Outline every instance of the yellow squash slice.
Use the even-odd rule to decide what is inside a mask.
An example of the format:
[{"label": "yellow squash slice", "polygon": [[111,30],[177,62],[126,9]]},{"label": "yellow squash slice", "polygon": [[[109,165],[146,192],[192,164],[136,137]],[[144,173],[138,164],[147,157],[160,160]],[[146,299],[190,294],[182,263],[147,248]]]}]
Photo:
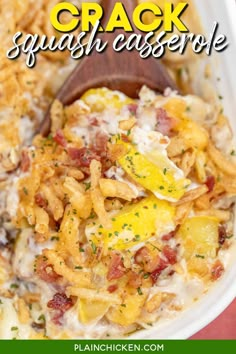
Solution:
[{"label": "yellow squash slice", "polygon": [[119,110],[124,106],[135,102],[131,99],[117,91],[112,91],[104,87],[104,88],[95,89],[91,89],[86,92],[81,98],[91,109],[92,112],[101,112],[107,109],[107,107]]},{"label": "yellow squash slice", "polygon": [[176,179],[175,176],[177,168],[174,168],[173,163],[164,154],[157,151],[148,152],[148,155],[144,155],[138,152],[136,148],[131,144],[118,140],[117,143],[126,146],[126,154],[119,158],[118,162],[127,173],[133,179],[142,186],[153,193],[159,198],[171,201],[177,201],[185,194],[186,190],[190,183],[190,181],[184,178]]},{"label": "yellow squash slice", "polygon": [[[141,242],[146,240],[155,235],[162,235],[174,229],[174,221],[175,208],[166,201],[159,200],[153,195],[151,195],[136,204],[125,206],[117,215],[112,218],[112,229],[105,229],[100,225],[89,225],[87,228],[87,235],[89,229],[90,239],[97,245],[103,244],[105,249],[116,249],[120,250],[127,249]],[[91,231],[95,228],[94,232]]]},{"label": "yellow squash slice", "polygon": [[79,318],[81,323],[84,324],[88,324],[94,321],[98,320],[103,317],[108,310],[111,305],[110,303],[106,302],[93,301],[85,299],[80,299],[79,302]]},{"label": "yellow squash slice", "polygon": [[136,293],[138,294],[126,294],[125,298],[124,303],[120,305],[110,309],[107,315],[107,318],[111,321],[120,325],[125,326],[131,325],[137,321],[141,313],[142,308],[146,299],[146,295]]},{"label": "yellow squash slice", "polygon": [[218,232],[219,222],[217,218],[208,216],[198,216],[187,219],[186,222],[179,228],[178,235],[182,241],[185,250],[184,253],[185,258],[188,260],[193,257],[205,259],[203,258],[216,258],[216,251],[219,245],[218,242]]}]

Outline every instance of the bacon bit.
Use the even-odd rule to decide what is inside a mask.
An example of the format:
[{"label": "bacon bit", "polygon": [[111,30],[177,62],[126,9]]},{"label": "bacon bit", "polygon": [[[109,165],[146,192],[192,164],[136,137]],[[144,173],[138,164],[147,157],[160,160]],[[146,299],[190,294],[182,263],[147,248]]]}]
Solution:
[{"label": "bacon bit", "polygon": [[99,122],[96,117],[88,116],[88,120],[90,125],[93,126],[99,126]]},{"label": "bacon bit", "polygon": [[101,157],[97,155],[97,153],[85,147],[84,147],[80,149],[76,148],[69,148],[68,150],[68,154],[71,159],[77,161],[78,167],[89,167],[93,159],[94,160],[100,161]]},{"label": "bacon bit", "polygon": [[211,279],[214,281],[220,278],[224,271],[224,268],[223,264],[219,261],[221,260],[217,260],[214,264],[211,271]]},{"label": "bacon bit", "polygon": [[171,232],[163,236],[162,237],[163,242],[164,241],[168,241],[173,238],[175,237],[176,231],[175,230]]},{"label": "bacon bit", "polygon": [[213,176],[208,176],[206,181],[205,183],[208,188],[208,191],[209,193],[213,191],[215,186],[215,177]]},{"label": "bacon bit", "polygon": [[82,157],[88,149],[84,147],[84,148],[79,149],[77,148],[69,148],[68,151],[69,157],[73,160],[81,159]]},{"label": "bacon bit", "polygon": [[101,135],[97,134],[96,138],[95,147],[94,147],[97,153],[98,152],[101,157],[102,171],[103,178],[105,176],[105,172],[111,168],[112,164],[112,160],[110,152],[108,148],[108,137],[106,134],[102,133],[99,134]]},{"label": "bacon bit", "polygon": [[70,309],[73,305],[73,303],[72,298],[68,298],[65,293],[56,293],[55,295],[54,293],[53,299],[48,302],[47,307],[50,308],[54,309],[58,309],[64,312]]},{"label": "bacon bit", "polygon": [[61,146],[65,148],[67,146],[67,142],[64,136],[63,131],[59,129],[59,131],[58,129],[54,137],[53,138],[56,143]]},{"label": "bacon bit", "polygon": [[56,282],[61,276],[57,274],[54,270],[52,265],[47,263],[47,262],[43,256],[39,256],[36,260],[36,273],[39,277],[41,279],[45,281],[45,282],[52,283]]},{"label": "bacon bit", "polygon": [[107,289],[108,292],[111,293],[115,292],[118,288],[118,285],[116,284],[112,284],[114,285],[110,285]]},{"label": "bacon bit", "polygon": [[128,285],[133,288],[137,289],[142,286],[142,279],[140,275],[140,274],[135,273],[134,271],[130,271],[128,274]]},{"label": "bacon bit", "polygon": [[219,244],[222,246],[224,244],[227,237],[227,234],[225,225],[220,225],[218,229],[219,240]]},{"label": "bacon bit", "polygon": [[47,307],[56,310],[58,310],[52,319],[55,324],[61,325],[61,321],[60,321],[65,312],[67,311],[74,305],[73,302],[72,297],[68,298],[65,293],[56,293],[55,295],[54,293],[53,299],[48,302]]},{"label": "bacon bit", "polygon": [[140,248],[135,254],[134,259],[136,263],[143,266],[148,260],[150,257],[150,252],[147,247],[143,246],[145,247]]},{"label": "bacon bit", "polygon": [[129,104],[127,107],[130,113],[134,116],[136,116],[137,112],[138,106],[137,104]]},{"label": "bacon bit", "polygon": [[130,141],[127,135],[123,134],[121,134],[121,140],[126,143],[129,143]]},{"label": "bacon bit", "polygon": [[38,193],[35,195],[35,199],[34,197],[36,205],[42,208],[46,209],[48,205],[46,200],[44,199],[40,193]]},{"label": "bacon bit", "polygon": [[166,245],[163,249],[163,254],[167,259],[169,263],[169,264],[174,265],[177,261],[177,255],[175,250],[170,247],[171,246]]},{"label": "bacon bit", "polygon": [[108,281],[121,278],[124,275],[125,271],[125,270],[123,262],[122,257],[120,254],[114,253],[113,252],[109,266],[107,277]]},{"label": "bacon bit", "polygon": [[98,132],[95,137],[95,142],[92,149],[99,153],[99,154],[104,155],[104,152],[106,155],[107,149],[108,138],[107,134],[106,134],[102,132]]},{"label": "bacon bit", "polygon": [[169,136],[171,131],[174,128],[175,124],[175,120],[167,116],[167,112],[162,108],[158,108],[156,114],[157,122],[156,127],[157,131],[165,135]]},{"label": "bacon bit", "polygon": [[164,260],[160,258],[159,264],[157,268],[150,274],[150,276],[152,280],[153,284],[155,284],[160,275],[163,270],[167,268],[169,264]]},{"label": "bacon bit", "polygon": [[60,310],[56,310],[58,311],[55,311],[55,314],[52,318],[52,322],[57,325],[61,326],[62,324],[62,318],[64,314],[64,312],[63,314]]},{"label": "bacon bit", "polygon": [[20,167],[22,172],[26,172],[28,171],[30,166],[30,162],[31,162],[27,151],[23,150],[21,154],[21,163]]},{"label": "bacon bit", "polygon": [[152,273],[158,266],[160,261],[160,257],[157,255],[152,255],[148,248],[144,246],[137,251],[134,257],[135,262],[141,266],[143,267],[144,271],[148,273]]}]

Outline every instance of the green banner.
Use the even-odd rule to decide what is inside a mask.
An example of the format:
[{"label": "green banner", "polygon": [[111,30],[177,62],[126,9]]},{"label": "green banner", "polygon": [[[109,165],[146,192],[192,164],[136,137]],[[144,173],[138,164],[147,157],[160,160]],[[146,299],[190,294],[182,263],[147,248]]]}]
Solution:
[{"label": "green banner", "polygon": [[34,340],[32,341],[28,340],[24,341],[16,340],[7,341],[2,340],[0,343],[0,353],[15,354],[19,353],[26,354],[32,354],[36,351],[45,354],[95,353],[155,353],[178,354],[185,354],[200,353],[205,354],[212,353],[216,354],[224,352],[228,354],[236,352],[236,340],[220,341],[215,340],[203,341],[192,341],[188,340],[184,341],[172,340],[108,340],[65,340],[55,341],[48,340],[42,341]]}]

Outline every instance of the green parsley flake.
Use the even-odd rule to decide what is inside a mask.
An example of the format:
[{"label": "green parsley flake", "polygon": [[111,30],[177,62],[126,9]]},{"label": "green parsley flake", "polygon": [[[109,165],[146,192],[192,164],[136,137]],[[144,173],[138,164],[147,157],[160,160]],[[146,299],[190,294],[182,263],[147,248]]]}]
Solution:
[{"label": "green parsley flake", "polygon": [[46,322],[45,316],[46,315],[42,314],[38,317],[38,321]]},{"label": "green parsley flake", "polygon": [[91,240],[91,245],[93,252],[93,254],[96,254],[97,248],[97,247]]},{"label": "green parsley flake", "polygon": [[51,241],[59,241],[60,238],[57,236],[52,236],[51,239]]},{"label": "green parsley flake", "polygon": [[15,283],[14,283],[10,285],[10,288],[13,289],[18,289],[19,287],[19,285]]},{"label": "green parsley flake", "polygon": [[143,295],[142,289],[139,287],[137,289],[138,293],[140,296]]},{"label": "green parsley flake", "polygon": [[198,254],[196,254],[195,257],[198,258],[205,259],[205,256]]},{"label": "green parsley flake", "polygon": [[144,279],[148,279],[150,275],[149,273],[145,273],[143,276]]},{"label": "green parsley flake", "polygon": [[19,328],[17,326],[13,326],[12,328],[11,326],[11,331],[18,331]]},{"label": "green parsley flake", "polygon": [[85,187],[85,191],[89,190],[91,187],[91,182],[87,182],[89,183],[84,183]]},{"label": "green parsley flake", "polygon": [[23,191],[25,195],[28,195],[28,191],[26,187],[23,187]]}]

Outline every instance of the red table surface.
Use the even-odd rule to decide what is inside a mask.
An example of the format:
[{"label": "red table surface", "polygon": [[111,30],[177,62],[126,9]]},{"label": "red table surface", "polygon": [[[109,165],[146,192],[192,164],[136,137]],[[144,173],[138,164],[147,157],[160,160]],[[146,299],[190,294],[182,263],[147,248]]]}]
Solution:
[{"label": "red table surface", "polygon": [[196,334],[189,339],[232,339],[236,339],[236,298],[231,305],[216,319],[211,323]]}]

